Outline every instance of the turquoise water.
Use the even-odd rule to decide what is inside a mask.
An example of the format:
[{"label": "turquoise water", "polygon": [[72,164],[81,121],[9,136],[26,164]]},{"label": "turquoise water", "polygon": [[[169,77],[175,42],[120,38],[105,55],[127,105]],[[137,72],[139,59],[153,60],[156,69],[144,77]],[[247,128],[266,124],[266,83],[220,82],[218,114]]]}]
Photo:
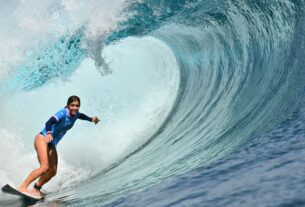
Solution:
[{"label": "turquoise water", "polygon": [[[26,174],[15,169],[22,168],[29,172],[37,163],[32,147],[33,138],[49,116],[63,106],[68,95],[77,94],[82,98],[82,111],[90,115],[98,115],[103,119],[99,125],[93,126],[87,123],[79,122],[64,139],[58,148],[60,158],[58,175],[45,188],[49,193],[45,200],[34,205],[41,206],[144,206],[303,206],[303,149],[304,89],[305,84],[304,67],[304,2],[283,0],[279,1],[196,1],[127,1],[75,3],[66,1],[49,2],[39,5],[40,12],[34,15],[23,8],[12,7],[7,3],[7,9],[21,13],[27,22],[14,17],[19,26],[34,21],[37,25],[41,16],[47,18],[38,43],[33,40],[33,46],[23,45],[19,46],[27,55],[22,58],[2,58],[7,71],[1,80],[0,94],[2,118],[0,132],[2,136],[1,149],[11,158],[1,159],[0,176],[1,185],[7,182],[18,184]],[[14,198],[1,194],[1,205],[16,205]],[[37,35],[34,29],[29,27],[28,36]],[[15,35],[20,42],[27,37]],[[13,125],[6,122],[8,118],[12,119]],[[63,31],[61,25],[68,25]],[[20,200],[18,206],[25,204]],[[16,162],[16,157],[23,157]]]}]

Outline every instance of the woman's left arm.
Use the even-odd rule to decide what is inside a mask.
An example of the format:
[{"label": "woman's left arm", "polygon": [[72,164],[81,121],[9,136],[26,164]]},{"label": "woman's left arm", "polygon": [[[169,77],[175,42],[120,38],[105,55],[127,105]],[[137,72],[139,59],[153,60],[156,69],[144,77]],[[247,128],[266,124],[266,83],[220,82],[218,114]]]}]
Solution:
[{"label": "woman's left arm", "polygon": [[91,118],[86,115],[82,113],[79,113],[79,117],[78,118],[82,120],[86,120],[92,122],[94,122],[96,125],[100,120],[97,118],[99,117],[93,117]]}]

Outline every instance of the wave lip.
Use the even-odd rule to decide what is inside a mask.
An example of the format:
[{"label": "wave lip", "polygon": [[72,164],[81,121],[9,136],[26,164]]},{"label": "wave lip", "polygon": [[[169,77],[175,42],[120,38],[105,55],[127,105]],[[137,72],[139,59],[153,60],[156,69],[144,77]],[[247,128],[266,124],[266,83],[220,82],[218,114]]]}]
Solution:
[{"label": "wave lip", "polygon": [[[6,85],[11,76],[16,74],[18,81],[23,81],[33,72],[35,77],[40,73],[55,74],[61,77],[62,71],[59,67],[66,67],[65,64],[78,64],[79,58],[83,56],[84,51],[93,59],[100,60],[101,54],[96,48],[101,48],[101,39],[108,36],[106,35],[115,30],[119,21],[125,18],[122,11],[129,3],[122,0],[115,0],[110,2],[106,0],[98,1],[90,0],[85,3],[61,0],[57,1],[48,0],[38,3],[32,0],[18,0],[14,1],[5,1],[0,7],[1,18],[0,23],[1,27],[0,38],[5,44],[0,44],[0,82],[1,86]],[[16,82],[8,84],[12,88]],[[71,50],[71,45],[76,47]],[[91,44],[96,42],[96,46]]]}]

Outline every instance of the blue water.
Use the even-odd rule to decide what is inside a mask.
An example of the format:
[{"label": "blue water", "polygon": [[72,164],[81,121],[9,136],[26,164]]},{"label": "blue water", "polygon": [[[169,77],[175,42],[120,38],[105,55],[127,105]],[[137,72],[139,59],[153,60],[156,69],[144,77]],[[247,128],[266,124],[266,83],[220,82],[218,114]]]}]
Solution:
[{"label": "blue water", "polygon": [[238,148],[235,152],[223,159],[207,167],[198,168],[182,175],[171,178],[160,184],[126,198],[120,199],[107,206],[211,206],[305,206],[304,193],[304,167],[303,169],[304,159],[304,116],[304,107],[301,111],[297,111],[277,128],[263,135],[257,136],[247,143]]},{"label": "blue water", "polygon": [[[57,180],[58,186],[51,186],[46,200],[39,202],[33,206],[168,206],[305,206],[304,192],[305,128],[305,52],[305,3],[295,0],[245,1],[225,0],[218,1],[206,0],[163,1],[145,0],[140,2],[129,1],[121,12],[125,17],[120,20],[116,28],[94,40],[86,39],[89,26],[85,25],[70,35],[45,45],[47,49],[37,51],[23,63],[16,65],[14,71],[0,88],[0,98],[4,100],[3,106],[24,107],[16,104],[19,100],[28,100],[33,107],[39,107],[40,98],[53,90],[57,100],[47,104],[51,107],[72,92],[80,95],[87,104],[84,109],[91,113],[99,113],[105,120],[102,126],[93,132],[89,125],[83,126],[62,144],[63,159],[71,165],[63,167],[68,170],[62,174],[69,178],[76,176],[69,171],[79,170],[76,175],[85,175],[66,184],[64,180]],[[11,206],[16,204],[12,198],[3,198],[0,204]],[[72,142],[72,137],[78,140],[85,137],[91,142]],[[40,125],[28,123],[27,127],[34,130]],[[37,115],[36,119],[43,120],[43,116]],[[9,126],[3,125],[5,130],[10,131]],[[105,61],[101,53],[108,57]],[[22,145],[31,143],[30,139]],[[4,175],[0,183],[5,182]],[[27,204],[21,201],[20,206]]]}]

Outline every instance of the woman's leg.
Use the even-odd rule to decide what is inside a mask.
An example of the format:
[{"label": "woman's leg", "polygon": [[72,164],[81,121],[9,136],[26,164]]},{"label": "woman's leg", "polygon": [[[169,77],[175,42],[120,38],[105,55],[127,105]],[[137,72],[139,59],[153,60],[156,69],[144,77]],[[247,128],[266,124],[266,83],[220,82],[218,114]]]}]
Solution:
[{"label": "woman's leg", "polygon": [[[46,183],[53,177],[56,175],[57,169],[58,159],[57,152],[55,146],[52,145],[48,147],[49,163],[49,168],[47,172],[43,173],[39,179],[36,183],[36,187],[37,186],[40,188]],[[34,193],[41,194],[40,190],[38,189],[33,188],[32,191]]]},{"label": "woman's leg", "polygon": [[48,147],[44,137],[40,134],[35,137],[34,146],[37,153],[38,160],[40,164],[40,167],[31,172],[18,189],[20,191],[29,193],[29,191],[27,189],[27,188],[30,184],[44,173],[48,171],[49,167],[48,154]]}]

